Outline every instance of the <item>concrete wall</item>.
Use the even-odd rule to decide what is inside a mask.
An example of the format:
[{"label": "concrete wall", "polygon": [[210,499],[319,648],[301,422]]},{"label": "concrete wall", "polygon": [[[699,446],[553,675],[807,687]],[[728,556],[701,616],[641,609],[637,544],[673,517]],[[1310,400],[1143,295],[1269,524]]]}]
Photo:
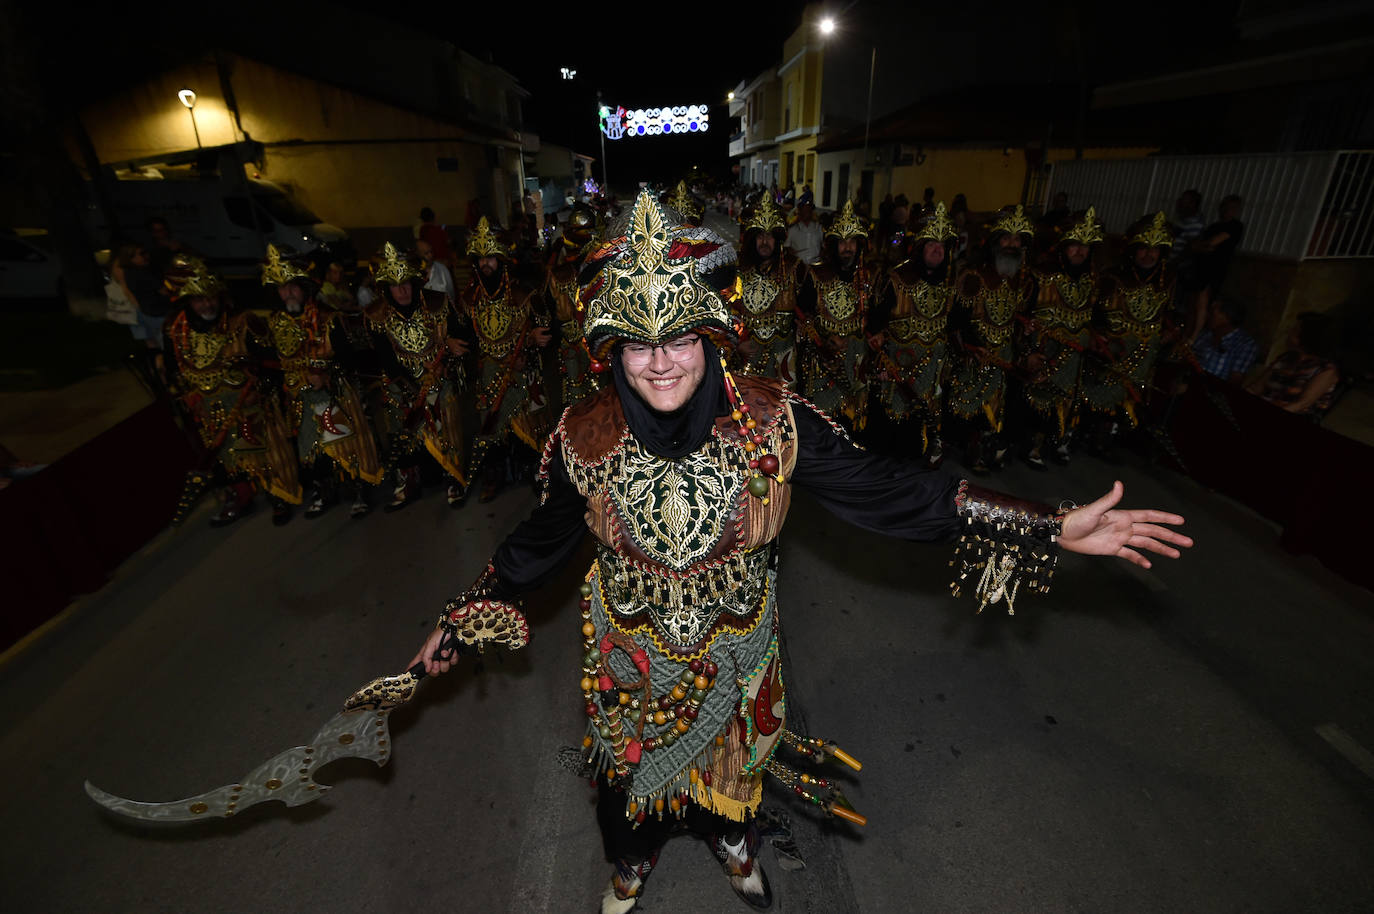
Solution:
[{"label": "concrete wall", "polygon": [[[461,223],[470,200],[477,199],[485,212],[504,222],[510,217],[511,196],[520,189],[519,153],[468,133],[464,128],[254,61],[236,57],[232,62],[231,83],[241,117],[241,133],[226,103],[215,64],[208,60],[169,71],[124,94],[80,112],[101,161],[107,163],[192,149],[197,145],[190,117],[175,95],[184,86],[196,91],[195,117],[202,146],[232,143],[247,136],[267,145],[261,176],[287,186],[324,219],[345,228],[408,226],[417,221],[420,206],[430,205],[444,222]],[[439,171],[438,159],[457,159],[458,171]]]}]

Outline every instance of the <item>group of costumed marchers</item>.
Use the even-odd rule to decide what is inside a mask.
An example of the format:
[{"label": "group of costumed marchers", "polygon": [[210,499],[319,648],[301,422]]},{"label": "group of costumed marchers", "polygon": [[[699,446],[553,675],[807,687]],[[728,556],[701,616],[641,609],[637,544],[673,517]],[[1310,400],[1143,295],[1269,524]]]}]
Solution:
[{"label": "group of costumed marchers", "polygon": [[[969,469],[980,475],[1001,467],[1013,450],[1035,469],[1046,469],[1047,459],[1068,463],[1076,429],[1087,426],[1081,445],[1108,457],[1117,431],[1136,427],[1156,364],[1179,335],[1167,323],[1175,278],[1164,261],[1173,241],[1163,213],[1142,219],[1128,231],[1121,265],[1101,272],[1097,266],[1104,235],[1091,207],[1067,223],[1037,230],[1020,206],[1006,209],[990,222],[983,248],[957,269],[951,258],[960,233],[941,202],[933,205],[912,226],[879,240],[869,239],[869,228],[847,202],[829,225],[819,262],[802,265],[785,245],[788,220],[766,193],[741,218],[740,293],[734,306],[745,336],[731,367],[776,378],[827,411],[868,446],[881,452],[922,454],[934,467],[944,459],[947,424],[966,439]],[[1030,255],[1036,237],[1049,240],[1039,257]]]},{"label": "group of costumed marchers", "polygon": [[[829,364],[815,389],[843,410],[852,391],[851,363],[860,357],[829,339],[863,324],[870,282],[854,250],[860,227],[853,219],[833,229],[831,262],[807,271],[773,245],[757,244],[738,268],[734,247],[644,192],[628,215],[587,248],[555,250],[549,282],[565,342],[579,332],[586,358],[564,363],[600,370],[601,386],[565,408],[542,446],[539,505],[500,544],[474,583],[448,603],[405,675],[376,681],[358,692],[316,740],[385,762],[385,713],[412,695],[420,677],[447,672],[469,646],[520,648],[530,637],[520,597],[554,577],[592,534],[596,556],[579,590],[582,667],[569,698],[586,716],[583,752],[598,791],[597,814],[611,876],[599,904],[609,914],[634,909],[669,837],[685,831],[707,839],[737,895],[756,909],[770,906],[773,892],[759,862],[758,813],[767,776],[828,814],[863,824],[821,763],[860,764],[831,740],[800,732],[789,722],[777,590],[780,536],[797,485],[840,519],[876,533],[917,541],[955,541],[952,590],[1012,610],[1022,593],[1048,590],[1060,549],[1123,557],[1148,568],[1140,549],[1173,556],[1191,541],[1166,527],[1183,519],[1163,512],[1119,510],[1121,486],[1086,507],[1038,505],[971,485],[928,464],[867,452],[822,408],[778,378],[731,370],[732,362],[786,367],[794,350],[774,341],[793,332],[804,359]],[[889,325],[905,320],[887,351],[892,402],[928,422],[929,402],[908,385],[928,371],[948,313],[950,284],[936,263],[900,269],[900,285],[879,300]],[[535,434],[528,402],[509,412],[500,393],[514,354],[527,350],[527,295],[492,269],[448,319],[485,324],[477,338],[492,341],[477,377],[491,423],[483,434]],[[424,374],[445,357],[400,328],[427,306],[396,300],[368,320],[389,323],[417,356],[404,396],[429,407],[442,402],[443,380]],[[183,820],[242,808],[245,782],[177,804],[135,804],[87,787],[97,801],[127,814]],[[778,216],[761,207],[746,227],[745,244],[776,232]],[[446,311],[436,310],[424,333],[442,343]],[[493,298],[505,302],[500,320],[479,314]],[[286,802],[305,802],[319,795],[307,774],[305,789]],[[575,298],[567,262],[578,258]],[[925,242],[944,245],[939,223]],[[751,345],[739,346],[742,330],[752,326]]]}]

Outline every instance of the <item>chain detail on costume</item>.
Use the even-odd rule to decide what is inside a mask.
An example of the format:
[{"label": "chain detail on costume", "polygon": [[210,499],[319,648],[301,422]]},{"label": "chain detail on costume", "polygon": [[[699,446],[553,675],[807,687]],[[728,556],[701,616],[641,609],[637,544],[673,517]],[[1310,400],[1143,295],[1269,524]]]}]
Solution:
[{"label": "chain detail on costume", "polygon": [[1045,506],[1013,500],[994,492],[972,486],[965,479],[960,485],[955,502],[958,513],[966,523],[951,564],[956,570],[956,577],[951,584],[951,592],[957,597],[965,585],[972,583],[979,613],[988,605],[1005,600],[1009,616],[1014,614],[1014,601],[1021,587],[1043,593],[1048,592],[1058,556],[1057,539],[1062,530],[1062,515]]}]

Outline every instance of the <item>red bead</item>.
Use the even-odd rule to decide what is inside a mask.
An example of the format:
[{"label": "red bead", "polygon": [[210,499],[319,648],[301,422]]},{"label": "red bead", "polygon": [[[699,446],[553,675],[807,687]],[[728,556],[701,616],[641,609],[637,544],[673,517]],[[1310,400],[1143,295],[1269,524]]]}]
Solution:
[{"label": "red bead", "polygon": [[639,740],[631,739],[628,743],[625,750],[625,758],[628,763],[636,765],[640,763],[642,756],[642,748]]},{"label": "red bead", "polygon": [[589,610],[591,607],[591,601],[586,599],[579,600],[579,606],[581,610]]},{"label": "red bead", "polygon": [[646,819],[646,813],[644,810],[640,810],[635,817],[635,821],[638,823],[643,823]]},{"label": "red bead", "polygon": [[702,772],[701,778],[703,783],[707,786],[711,786],[712,777],[711,772],[708,770]]},{"label": "red bead", "polygon": [[696,708],[689,705],[684,710],[685,717],[690,721],[695,721],[698,717],[699,712]]},{"label": "red bead", "polygon": [[766,454],[759,458],[758,467],[765,475],[771,476],[776,474],[780,467],[780,462],[778,456],[771,454]]},{"label": "red bead", "polygon": [[760,434],[756,434],[751,436],[752,442],[757,445],[761,445],[764,441],[764,436]]},{"label": "red bead", "polygon": [[742,403],[740,406],[740,410],[745,413],[749,413],[750,409],[747,403]]},{"label": "red bead", "polygon": [[592,360],[590,366],[591,372],[598,374],[603,373],[606,369],[606,365],[598,360]]},{"label": "red bead", "polygon": [[718,667],[713,661],[707,661],[704,668],[705,675],[709,678],[715,678],[718,672]]},{"label": "red bead", "polygon": [[799,796],[803,794],[803,788],[799,785],[794,786],[794,792]]},{"label": "red bead", "polygon": [[666,695],[659,698],[657,702],[659,709],[666,711],[672,706],[672,698]]},{"label": "red bead", "polygon": [[657,740],[652,737],[644,739],[643,746],[643,750],[652,752],[656,750],[657,746]]},{"label": "red bead", "polygon": [[751,436],[749,430],[745,428],[741,428],[739,431],[739,436],[744,439],[749,439]]},{"label": "red bead", "polygon": [[602,692],[610,691],[614,688],[614,684],[610,677],[605,675],[601,675],[598,680],[598,690]]},{"label": "red bead", "polygon": [[750,469],[759,469],[759,461],[756,459],[751,459],[747,462]]},{"label": "red bead", "polygon": [[685,710],[683,705],[679,704],[673,708],[673,712],[676,717],[681,718],[685,716],[684,711]]},{"label": "red bead", "polygon": [[587,716],[594,718],[596,717],[598,712],[595,703],[588,702],[585,708]]},{"label": "red bead", "polygon": [[689,668],[694,674],[701,673],[703,669],[703,663],[699,660],[692,660],[688,665]]}]

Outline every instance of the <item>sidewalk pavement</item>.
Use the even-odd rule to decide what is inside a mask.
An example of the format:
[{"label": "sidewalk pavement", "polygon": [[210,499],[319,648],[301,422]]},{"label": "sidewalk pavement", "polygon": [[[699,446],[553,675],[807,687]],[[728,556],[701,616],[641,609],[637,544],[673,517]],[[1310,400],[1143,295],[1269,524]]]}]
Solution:
[{"label": "sidewalk pavement", "polygon": [[130,370],[116,370],[95,375],[61,388],[33,391],[0,393],[0,441],[21,460],[41,464],[53,462],[152,403],[153,397]]}]

